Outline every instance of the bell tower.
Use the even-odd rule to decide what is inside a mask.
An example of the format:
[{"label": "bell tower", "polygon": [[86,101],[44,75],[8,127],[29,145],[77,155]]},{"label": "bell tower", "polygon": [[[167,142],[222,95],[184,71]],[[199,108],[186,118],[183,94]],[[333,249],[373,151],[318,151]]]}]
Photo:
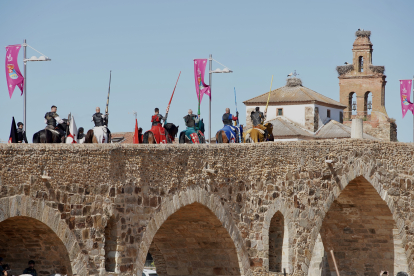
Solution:
[{"label": "bell tower", "polygon": [[[372,136],[385,140],[392,141],[396,140],[396,127],[395,120],[389,118],[385,108],[385,95],[386,75],[384,75],[385,66],[373,66],[372,61],[373,45],[370,40],[371,32],[359,29],[355,34],[356,38],[354,42],[352,51],[353,53],[352,64],[345,63],[343,66],[337,66],[340,90],[340,102],[348,107],[344,111],[344,124],[349,124],[353,118],[364,118],[364,132],[370,134],[368,129],[377,129],[372,131]],[[380,130],[377,128],[381,125],[388,125],[388,130]],[[372,102],[368,100],[371,93],[372,98]],[[378,131],[382,133],[374,136]],[[371,109],[371,114],[368,113]]]}]

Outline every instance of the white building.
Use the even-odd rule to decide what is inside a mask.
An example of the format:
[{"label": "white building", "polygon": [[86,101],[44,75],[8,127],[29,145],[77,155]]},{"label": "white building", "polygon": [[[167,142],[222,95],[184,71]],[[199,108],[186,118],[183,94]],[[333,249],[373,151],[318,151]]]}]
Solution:
[{"label": "white building", "polygon": [[[298,78],[288,78],[286,85],[270,92],[270,98],[267,113],[266,121],[273,123],[273,135],[276,140],[296,140],[342,138],[350,138],[350,127],[343,125],[343,111],[347,106],[314,91],[306,87],[302,86],[302,81]],[[252,128],[252,123],[250,117],[251,112],[258,106],[263,113],[269,96],[269,92],[243,102],[246,106],[246,129]],[[373,139],[370,135],[365,138]]]}]

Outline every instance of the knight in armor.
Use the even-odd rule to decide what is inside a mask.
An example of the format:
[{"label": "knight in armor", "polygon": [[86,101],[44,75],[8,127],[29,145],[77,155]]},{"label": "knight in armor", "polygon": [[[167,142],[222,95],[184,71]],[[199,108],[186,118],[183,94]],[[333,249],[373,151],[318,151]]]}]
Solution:
[{"label": "knight in armor", "polygon": [[183,117],[186,126],[186,130],[184,131],[186,138],[187,139],[192,143],[196,143],[196,144],[200,143],[199,138],[197,133],[198,131],[198,125],[200,121],[199,120],[198,115],[193,114],[193,112],[190,108],[187,115]]},{"label": "knight in armor", "polygon": [[22,143],[24,141],[26,143],[28,143],[25,131],[23,129],[23,125],[25,125],[21,122],[18,122],[17,125],[18,126],[17,133],[17,141],[18,143]]},{"label": "knight in armor", "polygon": [[226,125],[232,126],[232,121],[237,121],[238,119],[238,111],[234,117],[231,113],[230,115],[230,108],[226,108],[226,112],[222,117],[223,124]]},{"label": "knight in armor", "polygon": [[51,111],[46,113],[44,119],[46,125],[45,129],[52,131],[56,131],[59,133],[61,137],[65,135],[64,134],[63,130],[59,129],[57,126],[57,124],[61,124],[65,123],[59,116],[56,112],[57,112],[57,108],[54,104],[51,108]]},{"label": "knight in armor", "polygon": [[167,143],[166,132],[163,126],[162,127],[162,122],[166,123],[166,119],[160,114],[159,113],[159,108],[155,108],[155,114],[151,117],[151,121],[152,125],[151,132],[153,133],[157,143]]},{"label": "knight in armor", "polygon": [[266,127],[263,125],[265,120],[265,115],[261,112],[259,107],[256,107],[254,111],[252,111],[250,117],[252,121],[253,125],[253,128],[257,128],[262,130],[265,131],[265,138],[268,135]]},{"label": "knight in armor", "polygon": [[96,112],[92,117],[92,118],[93,123],[94,121],[95,127],[99,127],[106,126],[106,118],[105,114],[100,113],[100,108],[98,107],[96,107]]},{"label": "knight in armor", "polygon": [[110,133],[109,129],[107,127],[107,119],[106,114],[102,114],[100,111],[100,107],[96,107],[96,112],[92,117],[92,122],[93,120],[95,126],[94,129],[94,135],[99,143],[109,143]]}]

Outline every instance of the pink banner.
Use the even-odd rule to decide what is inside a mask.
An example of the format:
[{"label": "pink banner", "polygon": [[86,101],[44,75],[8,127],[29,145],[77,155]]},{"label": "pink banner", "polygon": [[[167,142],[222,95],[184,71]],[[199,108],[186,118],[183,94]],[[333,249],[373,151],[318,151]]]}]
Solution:
[{"label": "pink banner", "polygon": [[10,45],[6,47],[6,57],[5,64],[6,76],[9,94],[10,98],[11,98],[14,90],[16,86],[18,86],[22,93],[20,94],[23,94],[23,90],[24,78],[21,73],[18,66],[18,56],[21,45],[19,44],[17,45]]},{"label": "pink banner", "polygon": [[204,94],[207,94],[210,98],[211,100],[211,94],[210,87],[204,83],[204,78],[205,70],[207,63],[207,59],[195,59],[194,62],[194,67],[195,83],[197,96],[198,100],[199,98],[200,104]]},{"label": "pink banner", "polygon": [[400,80],[400,93],[401,97],[402,115],[403,119],[409,109],[412,112],[414,112],[414,104],[410,101],[411,89],[412,80]]}]

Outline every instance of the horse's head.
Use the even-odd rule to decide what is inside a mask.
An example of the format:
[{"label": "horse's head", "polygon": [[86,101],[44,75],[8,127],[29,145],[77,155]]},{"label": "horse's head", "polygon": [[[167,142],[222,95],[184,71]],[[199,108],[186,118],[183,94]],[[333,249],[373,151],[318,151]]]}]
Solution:
[{"label": "horse's head", "polygon": [[176,137],[179,129],[179,126],[176,126],[172,123],[166,123],[164,127],[167,131],[172,137]]},{"label": "horse's head", "polygon": [[269,134],[269,135],[273,133],[273,125],[272,124],[268,122],[269,123],[265,123],[264,125],[267,130]]},{"label": "horse's head", "polygon": [[199,130],[203,133],[205,133],[205,128],[204,123],[202,118],[201,121],[199,123]]}]

